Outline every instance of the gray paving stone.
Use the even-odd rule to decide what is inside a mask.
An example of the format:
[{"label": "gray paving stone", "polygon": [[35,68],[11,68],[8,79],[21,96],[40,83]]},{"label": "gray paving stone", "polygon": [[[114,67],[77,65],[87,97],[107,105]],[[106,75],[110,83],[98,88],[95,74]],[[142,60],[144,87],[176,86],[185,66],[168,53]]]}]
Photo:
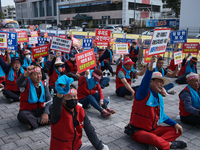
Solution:
[{"label": "gray paving stone", "polygon": [[25,145],[29,144],[33,142],[29,137],[28,137],[21,139],[14,142],[20,147],[21,147]]},{"label": "gray paving stone", "polygon": [[4,130],[1,130],[0,133],[0,138],[8,135]]},{"label": "gray paving stone", "polygon": [[18,135],[16,134],[12,134],[14,135],[10,135],[2,138],[5,143],[8,143],[19,140],[20,139]]},{"label": "gray paving stone", "polygon": [[47,145],[44,141],[41,140],[34,142],[30,144],[27,145],[33,150],[42,149],[42,148],[47,146]]},{"label": "gray paving stone", "polygon": [[47,138],[47,136],[43,133],[38,133],[30,137],[33,141],[36,141],[41,140]]},{"label": "gray paving stone", "polygon": [[20,138],[24,138],[25,137],[34,135],[34,132],[32,131],[26,130],[28,131],[25,131],[17,133]]},{"label": "gray paving stone", "polygon": [[7,144],[6,144],[0,147],[1,150],[12,150],[18,147],[17,146],[14,142],[12,142]]},{"label": "gray paving stone", "polygon": [[0,126],[0,130],[4,130],[9,128],[11,127],[7,124],[1,124]]},{"label": "gray paving stone", "polygon": [[48,145],[50,145],[50,141],[51,137],[48,137],[44,139],[41,139]]},{"label": "gray paving stone", "polygon": [[26,146],[22,146],[24,147],[20,147],[14,150],[31,150],[30,147]]},{"label": "gray paving stone", "polygon": [[4,145],[5,144],[1,138],[0,139],[0,145]]},{"label": "gray paving stone", "polygon": [[9,135],[17,133],[23,131],[18,127],[12,127],[14,128],[10,128],[5,130]]}]

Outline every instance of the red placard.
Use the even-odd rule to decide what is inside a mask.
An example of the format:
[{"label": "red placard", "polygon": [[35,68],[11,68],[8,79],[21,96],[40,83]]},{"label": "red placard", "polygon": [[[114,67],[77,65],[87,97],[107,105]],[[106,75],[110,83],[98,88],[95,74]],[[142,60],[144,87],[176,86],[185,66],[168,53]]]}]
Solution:
[{"label": "red placard", "polygon": [[44,35],[44,37],[48,37],[48,32],[45,32]]},{"label": "red placard", "polygon": [[29,29],[32,30],[36,29],[35,28],[35,26],[33,25],[29,25]]},{"label": "red placard", "polygon": [[183,43],[183,53],[198,53],[199,51],[199,43]]},{"label": "red placard", "polygon": [[94,49],[90,49],[90,50],[85,51],[81,53],[79,53],[75,55],[78,69],[78,72],[81,73],[87,70],[95,67],[96,65],[96,61],[94,51]]},{"label": "red placard", "polygon": [[30,32],[31,36],[32,37],[38,37],[38,32],[36,31],[32,31]]},{"label": "red placard", "polygon": [[148,63],[151,62],[151,56],[147,55],[149,54],[149,49],[145,49],[145,52],[144,63]]},{"label": "red placard", "polygon": [[97,46],[108,46],[110,42],[111,32],[111,30],[100,29],[96,29],[95,36],[95,42]]},{"label": "red placard", "polygon": [[66,38],[66,35],[59,35],[59,37],[64,38]]},{"label": "red placard", "polygon": [[37,58],[41,56],[48,56],[49,55],[48,50],[48,45],[43,45],[45,46],[40,46],[32,48],[32,53],[33,59]]},{"label": "red placard", "polygon": [[114,38],[111,38],[110,40],[110,44],[111,46],[114,45]]},{"label": "red placard", "polygon": [[28,39],[27,32],[25,31],[17,31],[17,42],[19,43],[28,42],[29,40]]}]

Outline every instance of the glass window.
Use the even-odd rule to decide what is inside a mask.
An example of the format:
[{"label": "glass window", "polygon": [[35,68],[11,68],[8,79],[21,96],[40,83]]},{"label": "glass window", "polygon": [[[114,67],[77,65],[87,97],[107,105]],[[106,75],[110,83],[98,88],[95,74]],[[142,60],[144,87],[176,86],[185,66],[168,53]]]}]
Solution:
[{"label": "glass window", "polygon": [[33,2],[34,15],[34,17],[38,17],[38,9],[37,2]]},{"label": "glass window", "polygon": [[46,12],[47,16],[52,16],[52,7],[51,0],[46,0]]},{"label": "glass window", "polygon": [[108,24],[111,24],[111,19],[108,19]]},{"label": "glass window", "polygon": [[58,15],[57,14],[57,2],[59,2],[59,0],[53,0],[54,10],[54,16]]},{"label": "glass window", "polygon": [[112,19],[111,24],[115,24],[115,19]]},{"label": "glass window", "polygon": [[39,5],[40,13],[40,17],[41,17],[45,16],[44,11],[44,1],[39,1]]}]

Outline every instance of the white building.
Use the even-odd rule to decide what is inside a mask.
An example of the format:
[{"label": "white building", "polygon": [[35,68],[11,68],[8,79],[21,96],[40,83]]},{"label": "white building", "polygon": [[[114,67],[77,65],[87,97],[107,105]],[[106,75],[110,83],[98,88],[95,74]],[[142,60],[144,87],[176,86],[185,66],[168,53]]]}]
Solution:
[{"label": "white building", "polygon": [[15,9],[11,9],[9,10],[7,6],[3,7],[2,6],[2,11],[4,14],[5,19],[15,19],[16,17],[16,13]]}]

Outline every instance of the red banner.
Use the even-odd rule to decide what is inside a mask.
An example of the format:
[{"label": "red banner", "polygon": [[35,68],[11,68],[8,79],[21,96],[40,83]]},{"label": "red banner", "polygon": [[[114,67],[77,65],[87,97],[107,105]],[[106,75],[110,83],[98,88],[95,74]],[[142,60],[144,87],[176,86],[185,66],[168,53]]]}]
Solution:
[{"label": "red banner", "polygon": [[110,44],[111,30],[100,29],[96,29],[95,36],[95,42],[97,46],[108,46],[109,42]]},{"label": "red banner", "polygon": [[36,31],[32,31],[30,32],[31,36],[32,37],[38,37],[38,32]]},{"label": "red banner", "polygon": [[35,28],[35,26],[33,25],[29,25],[29,29],[32,30],[36,29]]},{"label": "red banner", "polygon": [[25,31],[17,31],[17,42],[19,43],[28,42],[29,40],[28,39],[27,32]]},{"label": "red banner", "polygon": [[145,49],[145,52],[144,63],[148,63],[151,62],[151,56],[147,55],[149,54],[149,49]]},{"label": "red banner", "polygon": [[33,48],[32,49],[32,53],[33,59],[37,58],[41,56],[43,57],[44,56],[48,56],[49,55],[48,50],[48,45],[43,45],[45,46],[41,46]]},{"label": "red banner", "polygon": [[95,50],[92,49],[85,51],[81,53],[79,53],[75,55],[78,69],[78,72],[81,73],[87,70],[95,67],[96,65],[96,61],[94,51]]},{"label": "red banner", "polygon": [[199,43],[183,43],[183,53],[198,53],[199,51]]},{"label": "red banner", "polygon": [[66,35],[59,35],[59,37],[64,38],[66,38]]}]

